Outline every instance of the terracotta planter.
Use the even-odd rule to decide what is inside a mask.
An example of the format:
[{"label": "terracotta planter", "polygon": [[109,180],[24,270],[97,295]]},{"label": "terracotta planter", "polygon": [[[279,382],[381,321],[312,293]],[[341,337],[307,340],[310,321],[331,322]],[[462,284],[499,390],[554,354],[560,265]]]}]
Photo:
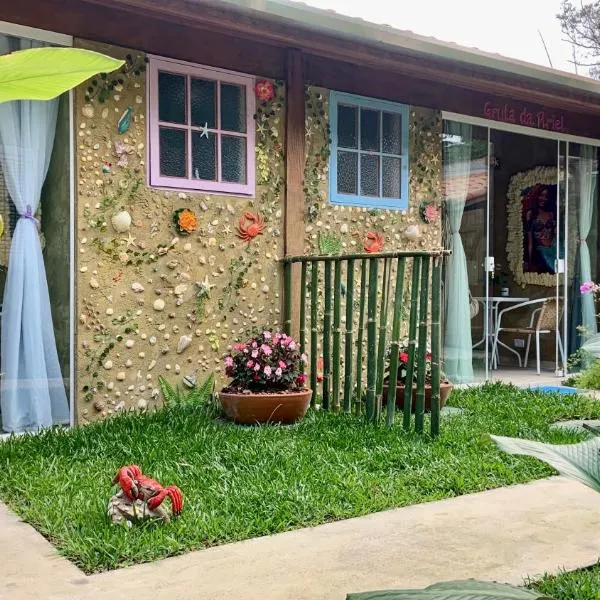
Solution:
[{"label": "terracotta planter", "polygon": [[303,418],[308,409],[312,394],[312,390],[305,390],[294,393],[244,394],[219,392],[219,401],[228,418],[239,424],[275,423],[290,424],[298,421]]},{"label": "terracotta planter", "polygon": [[[444,382],[440,384],[440,409],[444,406],[453,387],[453,384],[449,382]],[[396,405],[397,409],[402,411],[404,409],[405,385],[398,385],[396,388]],[[424,408],[425,412],[431,412],[431,403],[432,389],[430,384],[425,384],[425,404]],[[411,412],[414,414],[416,406],[416,384],[413,384]],[[384,384],[383,391],[383,405],[387,405],[388,391],[388,386]]]}]

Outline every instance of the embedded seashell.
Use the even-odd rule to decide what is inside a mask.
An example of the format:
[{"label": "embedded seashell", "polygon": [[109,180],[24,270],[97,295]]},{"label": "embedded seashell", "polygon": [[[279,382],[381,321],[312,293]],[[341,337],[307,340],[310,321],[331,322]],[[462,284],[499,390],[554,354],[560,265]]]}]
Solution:
[{"label": "embedded seashell", "polygon": [[121,211],[112,216],[111,221],[113,227],[117,233],[125,233],[129,231],[131,226],[132,220],[130,214],[126,211]]},{"label": "embedded seashell", "polygon": [[133,282],[131,286],[131,289],[136,293],[140,293],[144,291],[144,289],[143,285],[138,282]]},{"label": "embedded seashell", "polygon": [[187,388],[192,389],[196,386],[196,378],[192,375],[188,375],[183,377],[183,383]]},{"label": "embedded seashell", "polygon": [[174,289],[174,293],[176,296],[180,296],[184,294],[187,291],[188,287],[186,284],[178,284]]},{"label": "embedded seashell", "polygon": [[86,104],[82,109],[82,114],[87,118],[93,118],[94,114],[94,108],[90,104]]},{"label": "embedded seashell", "polygon": [[160,298],[157,298],[154,302],[153,306],[154,310],[159,311],[160,311],[164,310],[165,306],[165,301]]},{"label": "embedded seashell", "polygon": [[190,346],[192,340],[191,336],[183,335],[182,335],[179,340],[177,347],[177,353],[180,354],[184,352],[186,348]]},{"label": "embedded seashell", "polygon": [[91,288],[93,289],[97,289],[101,286],[100,285],[97,279],[93,278],[91,278],[89,283]]},{"label": "embedded seashell", "polygon": [[106,370],[108,370],[112,369],[113,365],[113,363],[111,360],[107,360],[103,365]]},{"label": "embedded seashell", "polygon": [[405,238],[409,239],[414,240],[418,238],[420,234],[418,225],[411,225],[405,229],[403,233]]}]

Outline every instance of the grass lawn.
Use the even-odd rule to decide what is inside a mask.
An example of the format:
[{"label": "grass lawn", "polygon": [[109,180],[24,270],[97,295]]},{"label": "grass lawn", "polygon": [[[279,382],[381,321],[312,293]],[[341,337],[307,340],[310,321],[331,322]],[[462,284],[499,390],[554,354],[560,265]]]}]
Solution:
[{"label": "grass lawn", "polygon": [[[59,547],[60,552],[88,573],[111,569],[215,545],[403,506],[527,481],[551,475],[553,471],[539,461],[502,454],[489,439],[488,433],[566,443],[580,441],[578,434],[549,430],[549,424],[561,418],[600,417],[600,404],[579,396],[542,394],[498,384],[453,393],[450,404],[464,408],[463,414],[443,419],[441,436],[435,440],[405,433],[399,428],[373,427],[350,415],[311,413],[301,424],[291,427],[238,427],[220,422],[210,409],[169,408],[149,415],[123,415],[98,424],[69,431],[52,430],[41,435],[15,438],[0,444],[0,498]],[[183,491],[186,503],[182,516],[168,525],[150,524],[129,529],[111,525],[106,516],[107,501],[112,492],[110,481],[119,466],[135,462],[164,485],[177,484]]]},{"label": "grass lawn", "polygon": [[567,572],[554,576],[546,576],[541,580],[530,584],[537,590],[548,595],[555,600],[600,600],[600,563],[588,569],[584,569],[572,572]]}]

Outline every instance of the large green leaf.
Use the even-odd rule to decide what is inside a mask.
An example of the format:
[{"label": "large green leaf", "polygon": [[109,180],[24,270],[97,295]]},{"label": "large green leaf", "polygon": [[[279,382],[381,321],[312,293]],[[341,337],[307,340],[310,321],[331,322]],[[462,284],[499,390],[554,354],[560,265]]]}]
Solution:
[{"label": "large green leaf", "polygon": [[455,581],[438,583],[421,590],[392,590],[347,594],[347,600],[552,600],[551,598],[533,590],[515,587],[510,585],[490,582],[481,582],[473,580],[466,581]]},{"label": "large green leaf", "polygon": [[580,443],[565,445],[555,445],[522,439],[497,436],[492,435],[491,437],[501,450],[511,454],[528,455],[548,463],[562,475],[580,482],[600,493],[600,436]]},{"label": "large green leaf", "polygon": [[68,48],[44,47],[24,50],[0,56],[0,102],[19,100],[50,100],[69,90],[99,73],[111,72],[121,67],[125,62],[99,53],[83,49]]}]

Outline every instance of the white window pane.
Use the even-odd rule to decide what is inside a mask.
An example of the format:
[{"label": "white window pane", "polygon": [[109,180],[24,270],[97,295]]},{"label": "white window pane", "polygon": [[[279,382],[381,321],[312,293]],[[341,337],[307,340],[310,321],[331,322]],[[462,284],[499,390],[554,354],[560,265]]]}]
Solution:
[{"label": "white window pane", "polygon": [[221,113],[221,129],[225,130],[246,133],[246,115],[245,88],[237,85],[221,84],[220,89],[221,99],[220,97]]},{"label": "white window pane", "polygon": [[356,195],[358,190],[358,154],[354,153],[339,151],[338,153],[337,168],[337,191],[341,194],[349,194]]},{"label": "white window pane", "polygon": [[382,137],[382,150],[384,153],[401,155],[402,151],[401,141],[402,127],[402,119],[400,114],[394,113],[384,113],[382,115]]},{"label": "white window pane", "polygon": [[167,128],[161,127],[159,133],[160,175],[170,177],[187,177],[187,134],[186,130]]},{"label": "white window pane", "polygon": [[222,181],[245,184],[246,180],[246,137],[228,136],[224,135],[221,137],[222,175]]},{"label": "white window pane", "polygon": [[375,151],[380,151],[380,112],[375,110],[361,109],[360,112],[361,142],[360,146],[362,150]]},{"label": "white window pane", "polygon": [[401,158],[383,157],[382,160],[383,197],[399,199],[401,196]]},{"label": "white window pane", "polygon": [[337,126],[338,146],[344,148],[358,148],[358,108],[342,105],[338,105],[338,117]]},{"label": "white window pane", "polygon": [[192,131],[192,178],[210,181],[216,181],[217,177],[216,156],[216,137],[214,133],[208,133],[208,137],[198,132]]},{"label": "white window pane", "polygon": [[158,79],[159,113],[159,120],[161,121],[182,124],[186,123],[186,103],[185,80],[185,76],[169,73],[159,72]]},{"label": "white window pane", "polygon": [[195,126],[203,126],[206,124],[209,128],[214,129],[216,121],[216,82],[202,79],[191,79],[191,124]]},{"label": "white window pane", "polygon": [[379,197],[379,155],[361,154],[361,186],[360,196],[370,196]]}]

